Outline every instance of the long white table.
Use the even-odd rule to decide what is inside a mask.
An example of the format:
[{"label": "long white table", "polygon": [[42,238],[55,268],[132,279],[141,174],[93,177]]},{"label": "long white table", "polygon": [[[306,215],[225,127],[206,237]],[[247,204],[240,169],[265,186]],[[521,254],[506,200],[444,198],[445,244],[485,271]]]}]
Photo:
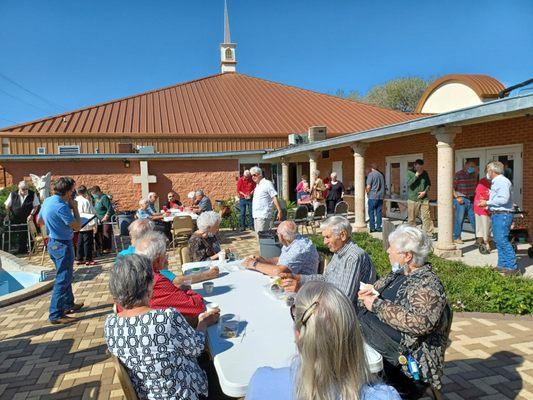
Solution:
[{"label": "long white table", "polygon": [[[193,268],[215,266],[219,266],[221,274],[218,278],[212,280],[215,286],[212,294],[206,294],[201,283],[195,284],[191,287],[205,298],[206,303],[215,303],[219,305],[222,316],[229,314],[239,315],[240,321],[239,337],[228,339],[220,337],[217,324],[208,328],[208,344],[223,392],[230,397],[244,397],[250,380],[257,368],[264,366],[277,368],[289,366],[297,353],[294,338],[293,322],[288,307],[281,301],[269,295],[265,288],[270,282],[270,278],[255,271],[246,270],[241,267],[242,259],[230,263],[219,265],[218,261],[186,263],[182,267],[184,273]],[[372,372],[376,373],[382,370],[382,357],[370,347],[365,345],[365,351]]]}]

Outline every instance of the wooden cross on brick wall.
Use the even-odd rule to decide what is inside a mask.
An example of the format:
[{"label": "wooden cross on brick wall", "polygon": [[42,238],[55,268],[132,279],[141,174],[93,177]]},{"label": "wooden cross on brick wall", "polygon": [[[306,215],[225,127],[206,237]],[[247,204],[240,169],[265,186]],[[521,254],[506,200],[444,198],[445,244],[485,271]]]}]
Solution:
[{"label": "wooden cross on brick wall", "polygon": [[142,196],[143,199],[147,199],[150,191],[149,186],[150,183],[156,183],[158,178],[154,175],[149,175],[148,168],[148,161],[140,161],[140,175],[133,176],[133,184],[141,184]]}]

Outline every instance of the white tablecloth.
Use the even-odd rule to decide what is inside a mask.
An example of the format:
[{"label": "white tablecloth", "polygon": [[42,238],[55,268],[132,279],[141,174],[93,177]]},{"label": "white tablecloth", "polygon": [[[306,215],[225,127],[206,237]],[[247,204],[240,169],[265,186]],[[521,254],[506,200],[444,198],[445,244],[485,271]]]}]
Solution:
[{"label": "white tablecloth", "polygon": [[172,222],[175,216],[189,216],[194,220],[192,221],[196,221],[198,217],[198,214],[190,212],[185,212],[168,210],[172,213],[171,214],[170,216],[165,216],[164,219],[165,222]]},{"label": "white tablecloth", "polygon": [[[219,265],[221,275],[212,281],[215,285],[212,295],[207,295],[202,287],[202,283],[194,284],[192,288],[203,296],[207,303],[213,302],[219,305],[222,316],[228,314],[238,315],[241,321],[240,333],[238,337],[231,339],[220,338],[217,325],[208,328],[208,346],[214,358],[214,363],[222,389],[227,396],[240,397],[245,396],[250,379],[257,368],[264,366],[277,368],[290,366],[296,352],[294,340],[293,322],[290,316],[289,309],[283,302],[269,295],[263,287],[271,281],[268,277],[257,272],[240,268],[241,260],[221,265],[216,261],[187,263],[182,266],[184,272],[192,268]],[[365,345],[365,351],[373,372],[379,372],[382,368],[382,358],[373,349]]]}]

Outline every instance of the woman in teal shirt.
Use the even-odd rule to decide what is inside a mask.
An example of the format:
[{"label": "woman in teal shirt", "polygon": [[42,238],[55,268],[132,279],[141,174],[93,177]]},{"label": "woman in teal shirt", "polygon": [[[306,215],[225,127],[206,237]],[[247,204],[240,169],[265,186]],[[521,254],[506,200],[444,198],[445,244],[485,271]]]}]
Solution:
[{"label": "woman in teal shirt", "polygon": [[354,400],[401,400],[394,388],[377,382],[377,378],[370,373],[365,357],[362,338],[352,302],[338,289],[330,283],[319,281],[307,282],[299,291],[291,310],[291,315],[294,321],[295,339],[299,355],[291,367],[276,369],[264,367],[257,370],[251,380],[248,389],[246,400],[265,400],[269,399],[284,400],[331,399]]}]

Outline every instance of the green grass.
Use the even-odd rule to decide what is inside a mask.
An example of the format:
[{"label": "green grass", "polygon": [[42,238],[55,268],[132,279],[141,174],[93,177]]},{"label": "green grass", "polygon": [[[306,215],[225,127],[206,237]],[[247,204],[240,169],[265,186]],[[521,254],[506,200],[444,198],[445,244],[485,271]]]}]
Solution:
[{"label": "green grass", "polygon": [[[468,266],[462,262],[446,260],[432,255],[430,261],[434,269],[444,284],[448,300],[453,309],[457,311],[488,312],[516,314],[533,314],[533,280],[521,277],[504,277],[488,268]],[[355,242],[369,253],[380,276],[387,274],[390,270],[390,265],[387,254],[383,249],[382,242],[364,233],[357,233],[352,236]],[[320,252],[329,255],[329,249],[324,245],[321,235],[316,235],[311,237]]]}]

